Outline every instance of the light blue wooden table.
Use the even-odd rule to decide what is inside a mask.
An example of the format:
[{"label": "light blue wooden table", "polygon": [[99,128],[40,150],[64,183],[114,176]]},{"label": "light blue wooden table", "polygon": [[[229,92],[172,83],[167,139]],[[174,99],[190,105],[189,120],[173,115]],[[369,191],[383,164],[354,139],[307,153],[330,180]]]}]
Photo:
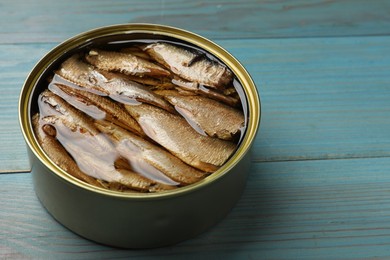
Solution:
[{"label": "light blue wooden table", "polygon": [[[0,0],[0,259],[36,258],[41,259],[159,258],[180,259],[390,259],[390,0],[338,0],[221,1],[180,1],[176,0],[146,1],[50,1]],[[258,87],[262,102],[262,115],[261,128],[254,145],[253,165],[245,192],[237,205],[224,220],[204,234],[174,246],[150,250],[123,250],[102,246],[78,237],[59,224],[42,208],[34,193],[24,141],[19,130],[17,115],[18,95],[24,80],[37,61],[55,45],[74,35],[96,27],[127,22],[145,22],[166,24],[190,30],[217,42],[239,59],[252,76]]]}]

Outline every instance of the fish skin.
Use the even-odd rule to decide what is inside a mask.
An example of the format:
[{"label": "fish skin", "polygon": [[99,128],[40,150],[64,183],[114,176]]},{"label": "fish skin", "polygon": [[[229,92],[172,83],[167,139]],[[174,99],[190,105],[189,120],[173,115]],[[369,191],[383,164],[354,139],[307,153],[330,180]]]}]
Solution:
[{"label": "fish skin", "polygon": [[160,96],[153,93],[149,88],[126,78],[126,76],[114,73],[99,71],[92,66],[82,61],[77,55],[73,55],[61,64],[60,69],[56,71],[56,74],[73,83],[92,92],[99,92],[102,94],[96,93],[100,95],[106,95],[115,100],[122,103],[133,103],[142,102],[154,105],[162,108],[173,113],[175,112],[171,105]]},{"label": "fish skin", "polygon": [[[103,112],[105,116],[104,119],[119,125],[124,128],[133,132],[141,136],[145,136],[145,135],[136,120],[130,116],[128,112],[120,105],[114,102],[109,99],[90,92],[64,85],[60,84],[52,84],[48,86],[50,90],[64,99],[71,104],[76,108],[88,114],[88,107],[92,106]],[[94,118],[97,119],[102,119],[100,118]]]},{"label": "fish skin", "polygon": [[150,56],[142,50],[142,48],[135,46],[131,46],[133,47],[126,47],[121,49],[120,52],[126,53],[130,53],[131,54],[139,57],[149,61],[152,60]]},{"label": "fish skin", "polygon": [[123,176],[115,183],[119,183],[119,184],[137,191],[144,192],[154,192],[170,190],[177,188],[175,186],[167,185],[154,181],[142,176],[137,173],[124,169],[117,169],[117,173],[118,172]]},{"label": "fish skin", "polygon": [[45,131],[45,125],[40,122],[40,114],[35,114],[32,118],[32,123],[35,135],[39,144],[44,151],[51,160],[63,170],[76,178],[95,186],[103,188],[104,187],[101,182],[80,170],[76,163],[61,144],[56,140],[55,135],[55,130],[51,129],[52,133],[48,134],[47,132],[48,130]]},{"label": "fish skin", "polygon": [[[144,192],[148,191],[153,192],[160,190],[171,189],[168,185],[163,185],[125,169],[116,169],[115,162],[121,157],[113,144],[107,136],[101,133],[90,118],[69,104],[65,100],[48,90],[44,90],[39,97],[39,109],[45,112],[41,120],[46,124],[54,126],[56,130],[56,138],[70,155],[71,154],[81,171],[86,172],[90,176],[109,183],[116,183],[124,186],[125,188]],[[111,187],[108,183],[106,187]]]},{"label": "fish skin", "polygon": [[170,189],[167,185],[160,184],[156,182],[127,169],[117,169],[115,166],[115,162],[120,156],[114,145],[109,145],[102,140],[106,140],[109,141],[105,135],[101,134],[93,136],[86,135],[85,133],[77,131],[64,127],[66,125],[63,120],[58,120],[55,125],[62,136],[67,136],[71,135],[72,138],[63,139],[60,135],[60,142],[65,148],[75,159],[80,169],[92,176],[106,183],[106,187],[110,188],[114,186],[115,189],[126,190],[130,189],[141,192],[153,192],[161,190]]},{"label": "fish skin", "polygon": [[75,54],[69,58],[62,63],[60,67],[55,73],[66,80],[70,81],[70,82],[79,86],[95,92],[99,92],[103,95],[109,95],[110,93],[103,86],[109,81],[105,76],[98,71],[92,66],[86,63],[81,60],[79,55]]},{"label": "fish skin", "polygon": [[73,128],[75,131],[77,127],[82,131],[91,135],[97,135],[99,132],[97,128],[93,124],[93,120],[82,112],[78,110],[72,106],[63,99],[51,91],[46,89],[39,95],[38,102],[39,109],[42,117],[51,116],[56,116],[59,118],[64,118],[68,122],[73,124],[68,126]]},{"label": "fish skin", "polygon": [[194,82],[218,89],[224,89],[233,79],[233,73],[225,66],[209,59],[204,55],[200,55],[181,47],[172,44],[161,42],[147,44],[144,49],[150,56],[170,70],[175,74],[189,81]]},{"label": "fish skin", "polygon": [[180,116],[168,113],[164,110],[145,104],[133,106],[127,105],[125,107],[128,111],[138,122],[146,134],[153,140],[158,143],[180,159],[190,165],[205,172],[214,172],[228,160],[235,150],[236,145],[231,142],[201,135],[197,132],[187,123],[185,119]]},{"label": "fish skin", "polygon": [[66,122],[66,119],[62,118],[48,117],[43,118],[54,125],[59,133],[58,137],[60,142],[71,155],[75,158],[76,162],[80,169],[87,173],[91,176],[101,181],[101,183],[105,183],[105,187],[122,190],[133,190],[141,192],[155,192],[157,191],[173,189],[174,187],[162,184],[143,176],[128,169],[116,168],[115,163],[120,156],[114,145],[109,140],[106,136],[100,133],[100,134],[92,136],[82,131],[74,131],[74,127],[69,127],[72,122]]},{"label": "fish skin", "polygon": [[[93,123],[95,121],[72,106],[60,97],[48,90],[44,90],[39,97],[38,103],[41,115],[41,121],[48,125],[52,125],[56,130],[56,138],[72,156],[81,170],[98,179],[102,179],[110,182],[112,177],[106,174],[112,169],[106,168],[106,171],[102,171],[103,167],[101,161],[96,159],[100,156],[104,160],[112,160],[112,165],[118,156],[111,141],[98,130]],[[89,166],[96,163],[95,167]],[[81,156],[76,155],[81,153]],[[90,161],[89,164],[86,158]]]},{"label": "fish skin", "polygon": [[145,59],[130,53],[100,50],[101,49],[92,49],[85,57],[88,62],[93,65],[99,69],[114,72],[119,72],[123,73],[127,75],[148,76],[160,77],[161,76],[168,76],[171,74],[169,71],[162,67]]},{"label": "fish skin", "polygon": [[165,99],[173,105],[184,117],[190,124],[195,123],[208,135],[212,137],[217,137],[226,140],[232,140],[241,130],[244,126],[245,120],[243,113],[238,110],[211,99],[197,95],[196,96],[182,95],[179,92],[170,90],[157,91],[157,93],[165,97]]},{"label": "fish skin", "polygon": [[[76,131],[66,127],[66,124],[63,119],[56,122],[55,126],[60,134],[59,138],[61,143],[76,161],[81,170],[88,173],[91,176],[108,183],[107,186],[109,188],[116,184],[124,190],[128,189],[142,192],[155,191],[157,183],[154,181],[144,177],[127,169],[117,169],[115,166],[115,162],[120,156],[115,147],[104,134],[100,134],[93,136],[88,135],[84,132]],[[61,138],[61,136],[72,137],[70,138]]]},{"label": "fish skin", "polygon": [[161,108],[172,113],[176,113],[174,109],[168,102],[148,88],[147,87],[133,81],[131,81],[122,76],[116,75],[115,77],[111,78],[108,84],[104,87],[109,90],[111,98],[115,100],[124,104],[134,104],[134,101],[130,100],[135,100],[136,102],[147,103]]},{"label": "fish skin", "polygon": [[[117,149],[123,151],[122,156],[126,157],[126,151],[129,150],[127,146],[128,142],[137,149],[137,154],[147,163],[151,165],[173,180],[180,183],[182,185],[186,185],[194,183],[206,177],[205,173],[199,171],[185,163],[170,153],[159,147],[117,126],[115,126],[105,121],[99,120],[95,124],[101,131],[110,136],[113,141],[117,144]],[[125,148],[123,150],[119,147]]]},{"label": "fish skin", "polygon": [[240,101],[239,97],[229,96],[219,92],[219,91],[201,86],[198,83],[194,82],[189,82],[184,80],[177,77],[176,77],[172,79],[172,83],[176,86],[176,90],[181,91],[190,91],[194,93],[222,102],[230,106],[234,107],[238,107],[241,102]]},{"label": "fish skin", "polygon": [[172,83],[171,78],[165,77],[157,78],[145,76],[144,77],[132,76],[127,76],[128,79],[134,82],[136,82],[147,86],[152,89],[174,89],[176,85]]}]

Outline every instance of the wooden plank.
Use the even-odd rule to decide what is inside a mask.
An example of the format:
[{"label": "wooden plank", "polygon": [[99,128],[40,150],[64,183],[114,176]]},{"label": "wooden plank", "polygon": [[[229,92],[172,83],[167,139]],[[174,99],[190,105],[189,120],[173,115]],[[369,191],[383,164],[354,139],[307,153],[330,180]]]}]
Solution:
[{"label": "wooden plank", "polygon": [[262,103],[262,118],[260,132],[254,146],[254,159],[260,161],[271,161],[313,159],[366,157],[381,157],[390,155],[390,80],[390,37],[353,37],[351,38],[324,38],[232,41],[221,41],[221,43],[243,63],[252,76],[259,89]]},{"label": "wooden plank", "polygon": [[[263,115],[259,134],[254,145],[254,161],[276,161],[310,159],[376,157],[381,157],[390,155],[390,91],[390,37],[350,37],[348,38],[278,39],[246,40],[222,40],[217,42],[238,58],[251,74],[258,86],[262,101]],[[35,44],[7,45],[0,45],[0,88],[2,99],[0,106],[0,171],[17,171],[28,169],[23,140],[19,132],[17,117],[17,100],[22,83],[35,62],[54,45],[50,44]]]},{"label": "wooden plank", "polygon": [[219,224],[200,236],[174,246],[151,250],[121,250],[94,244],[75,235],[53,220],[39,203],[33,191],[30,174],[0,174],[1,209],[7,209],[0,211],[0,258],[14,257],[19,258],[111,258],[127,257],[147,259],[159,258],[170,259],[190,258],[225,259],[355,259],[381,257],[389,257],[390,235],[390,194],[388,188],[390,184],[390,158],[371,158],[369,159],[324,160],[258,163],[253,165],[246,189],[240,201],[228,216]]},{"label": "wooden plank", "polygon": [[18,119],[18,100],[20,91],[24,81],[36,62],[47,52],[53,47],[53,44],[40,44],[38,45],[29,44],[25,45],[0,45],[0,94],[1,98],[0,107],[0,172],[8,171],[28,171],[30,168],[27,156],[25,143],[20,130]]},{"label": "wooden plank", "polygon": [[213,39],[241,38],[259,38],[302,37],[369,35],[388,35],[390,31],[389,0],[374,0],[370,1],[358,0],[329,1],[325,0],[299,0],[293,1],[283,0],[263,1],[247,0],[238,2],[233,0],[223,1],[179,1],[175,0],[153,1],[131,1],[121,0],[112,2],[88,0],[84,1],[33,1],[16,0],[14,1],[0,1],[0,43],[41,42],[58,42],[86,30],[111,24],[144,22],[164,24],[183,28]]}]

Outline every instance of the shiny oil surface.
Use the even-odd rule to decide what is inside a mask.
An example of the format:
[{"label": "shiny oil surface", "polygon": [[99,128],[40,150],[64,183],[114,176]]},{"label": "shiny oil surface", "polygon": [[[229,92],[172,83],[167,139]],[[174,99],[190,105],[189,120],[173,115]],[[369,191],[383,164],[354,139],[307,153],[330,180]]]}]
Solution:
[{"label": "shiny oil surface", "polygon": [[[39,118],[33,121],[35,133],[43,149],[56,164],[70,174],[100,187],[99,183],[84,176],[86,174],[97,179],[106,186],[117,183],[114,188],[120,187],[122,191],[134,192],[134,188],[143,191],[155,192],[159,189],[173,189],[193,183],[218,169],[234,152],[245,133],[248,112],[244,92],[237,78],[211,54],[183,44],[177,45],[166,41],[120,41],[119,46],[111,42],[103,46],[93,45],[68,58],[60,67],[54,68],[48,78],[37,83],[37,89],[45,89],[39,96],[37,101],[32,100],[32,104],[38,103],[39,112],[32,110],[32,117]],[[183,71],[192,74],[186,76],[197,76],[201,73],[202,79],[209,79],[212,74],[211,69],[218,69],[228,72],[228,76],[214,76],[225,81],[220,86],[224,92],[189,82],[183,84],[194,85],[191,89],[170,83],[171,79],[178,76],[163,69],[163,64],[150,62],[127,52],[123,48],[137,48],[138,54],[148,55],[140,46],[162,46],[168,49],[163,53],[178,66],[183,63],[183,55],[191,54],[191,59],[197,59],[194,66],[182,66]],[[107,62],[108,58],[112,66],[118,66],[121,70],[130,69],[131,73],[141,73],[130,78],[123,72],[109,73],[92,66],[94,61],[101,60]],[[158,84],[153,86],[143,85],[149,69],[153,65],[155,70],[160,68],[164,75],[153,74]],[[142,129],[137,129],[138,125],[126,110],[140,110],[147,121],[137,120]],[[182,106],[164,102],[163,93],[173,93],[174,100],[182,100]],[[197,123],[195,114],[210,128],[207,135]],[[83,173],[74,169],[72,159],[67,159],[67,153],[71,155]],[[143,181],[143,185],[128,184],[135,180]],[[152,139],[158,143],[151,143],[148,138]],[[188,103],[192,104],[190,108],[185,108]],[[61,145],[68,153],[62,152]],[[160,86],[161,82],[170,86]],[[225,102],[216,101],[215,98],[221,99]],[[114,138],[112,131],[118,132]],[[168,154],[164,148],[173,152]],[[230,97],[225,91],[232,93]],[[130,175],[134,170],[137,174]],[[178,68],[175,73],[181,73]],[[57,159],[61,154],[63,159]]]}]

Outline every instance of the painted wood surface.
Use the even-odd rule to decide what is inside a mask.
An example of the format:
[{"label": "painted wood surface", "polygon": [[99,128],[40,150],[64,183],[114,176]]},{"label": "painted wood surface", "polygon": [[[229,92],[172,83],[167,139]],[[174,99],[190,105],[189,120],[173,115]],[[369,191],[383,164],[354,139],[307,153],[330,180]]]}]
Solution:
[{"label": "painted wood surface", "polygon": [[149,250],[123,250],[102,246],[80,238],[56,222],[42,207],[35,196],[29,174],[8,174],[0,175],[0,208],[5,210],[0,210],[0,258],[22,258],[26,257],[52,259],[107,259],[133,257],[137,259],[215,259],[360,259],[374,256],[381,257],[389,256],[390,242],[390,195],[389,191],[390,179],[390,158],[369,158],[363,159],[317,160],[286,162],[263,162],[254,164],[244,193],[238,204],[223,221],[205,233],[195,238],[171,247]]},{"label": "painted wood surface", "polygon": [[[116,258],[161,259],[390,259],[390,253],[390,119],[390,0],[330,0],[212,1],[187,1],[171,0],[149,1],[44,1],[0,0],[0,225],[0,259],[111,259]],[[19,130],[17,114],[18,96],[23,82],[36,62],[55,45],[69,37],[86,30],[102,26],[129,22],[146,22],[167,24],[190,30],[214,40],[236,56],[251,74],[259,89],[262,103],[262,119],[259,133],[253,147],[254,153],[252,169],[245,192],[237,205],[223,221],[205,233],[193,239],[174,246],[151,250],[124,250],[98,245],[77,236],[56,222],[43,208],[34,194],[24,141]]]},{"label": "painted wood surface", "polygon": [[184,28],[214,39],[238,38],[301,37],[370,35],[388,35],[390,31],[390,2],[386,0],[339,0],[335,1],[321,0],[259,0],[251,0],[237,1],[233,0],[197,1],[162,0],[155,1],[125,0],[117,0],[113,2],[89,0],[79,1],[50,1],[0,0],[0,43],[41,42],[59,42],[80,32],[109,24],[143,22],[164,24]]},{"label": "painted wood surface", "polygon": [[0,94],[1,97],[0,104],[0,172],[29,171],[30,167],[28,161],[26,150],[26,146],[20,130],[18,118],[18,101],[20,92],[24,82],[30,72],[39,59],[45,55],[54,45],[52,44],[37,44],[39,45],[30,44],[24,45],[10,44],[0,45]]}]

